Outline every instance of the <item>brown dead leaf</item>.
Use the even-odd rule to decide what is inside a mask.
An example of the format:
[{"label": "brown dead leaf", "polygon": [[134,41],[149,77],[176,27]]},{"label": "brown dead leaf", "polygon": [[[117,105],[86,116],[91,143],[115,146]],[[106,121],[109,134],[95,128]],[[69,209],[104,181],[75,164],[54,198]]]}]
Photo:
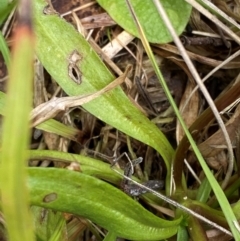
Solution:
[{"label": "brown dead leaf", "polygon": [[[190,58],[193,60],[206,65],[210,66],[215,67],[221,64],[223,62],[218,60],[204,56],[199,55],[189,51],[186,51]],[[155,53],[159,53],[161,56],[161,50],[167,51],[169,55],[172,56],[173,54],[180,55],[180,53],[177,48],[177,47],[170,44],[166,44],[158,45],[154,44],[155,47],[153,48]],[[239,68],[239,60],[232,61],[231,62],[226,64],[227,65],[222,66],[222,69],[232,69]]]},{"label": "brown dead leaf", "polygon": [[[192,123],[196,120],[198,114],[199,108],[199,96],[198,92],[195,92],[189,101],[188,100],[189,95],[190,95],[195,87],[195,84],[190,81],[188,81],[186,88],[181,100],[179,108],[183,119],[187,127],[190,127]],[[176,137],[177,143],[179,143],[185,134],[178,120],[177,122],[176,133]],[[188,101],[188,103],[185,102]]]},{"label": "brown dead leaf", "polygon": [[[220,164],[218,155],[226,148],[225,140],[220,129],[216,133],[211,136],[205,141],[199,145],[198,146],[198,147],[201,152],[203,156],[211,166],[216,168],[217,170],[221,166],[226,166],[226,163],[223,164],[223,159],[221,156],[221,164]],[[240,105],[238,105],[233,116],[232,116],[226,124],[226,128],[232,143],[235,141],[237,135],[236,134],[239,127],[240,109]],[[216,165],[215,161],[219,163],[219,165]],[[227,162],[227,157],[226,160]]]},{"label": "brown dead leaf", "polygon": [[205,159],[209,166],[214,169],[217,170],[221,170],[219,169],[223,168],[224,174],[226,172],[228,163],[228,158],[226,152],[223,150],[221,150],[221,151],[217,153],[217,155],[213,157],[209,157]]}]

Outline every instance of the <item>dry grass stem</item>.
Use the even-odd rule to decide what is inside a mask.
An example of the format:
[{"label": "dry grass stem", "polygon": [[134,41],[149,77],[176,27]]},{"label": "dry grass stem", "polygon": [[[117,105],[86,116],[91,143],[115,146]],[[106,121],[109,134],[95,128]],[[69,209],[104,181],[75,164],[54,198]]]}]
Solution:
[{"label": "dry grass stem", "polygon": [[[238,50],[238,51],[229,57],[220,64],[217,66],[206,75],[202,80],[203,83],[210,77],[225,65],[240,55],[240,50]],[[192,93],[191,93],[186,101],[186,102],[182,109],[183,111],[186,108],[187,104],[190,100],[195,92],[198,90],[199,86],[197,86],[193,89]],[[222,114],[225,111],[221,111]]]},{"label": "dry grass stem", "polygon": [[128,44],[135,38],[134,36],[125,31],[123,31],[110,42],[102,48],[102,51],[111,59]]},{"label": "dry grass stem", "polygon": [[34,127],[47,120],[47,119],[54,118],[60,111],[64,111],[71,107],[74,107],[82,105],[87,103],[105,93],[111,90],[119,85],[124,82],[127,75],[130,70],[131,67],[127,67],[127,68],[123,75],[116,79],[108,85],[99,91],[95,92],[96,93],[80,96],[68,97],[64,97],[56,99],[51,100],[40,105],[35,108],[31,113],[32,127]]},{"label": "dry grass stem", "polygon": [[92,1],[92,2],[87,3],[70,11],[66,12],[60,16],[62,17],[72,14],[74,12],[76,12],[89,7],[97,3],[96,1]]},{"label": "dry grass stem", "polygon": [[[217,25],[233,39],[239,44],[240,44],[240,39],[237,35],[221,22],[218,18],[213,15],[198,3],[196,1],[192,0],[184,0],[187,2],[200,12],[209,19]],[[239,29],[240,29],[239,25],[235,23],[234,25]]]}]

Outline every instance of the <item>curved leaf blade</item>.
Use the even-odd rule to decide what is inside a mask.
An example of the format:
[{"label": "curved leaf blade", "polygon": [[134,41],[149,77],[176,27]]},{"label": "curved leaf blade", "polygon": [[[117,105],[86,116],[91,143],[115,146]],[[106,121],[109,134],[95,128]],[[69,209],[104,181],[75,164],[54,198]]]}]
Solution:
[{"label": "curved leaf blade", "polygon": [[110,231],[114,232],[117,236],[133,240],[158,240],[168,238],[176,234],[181,219],[173,221],[167,221],[159,218],[150,213],[139,204],[124,193],[108,184],[93,177],[77,172],[70,171],[65,169],[47,168],[29,168],[29,185],[31,197],[31,202],[33,205],[40,206],[63,212],[67,212],[83,216],[87,218]]},{"label": "curved leaf blade", "polygon": [[[68,95],[73,96],[91,93],[101,89],[114,80],[114,77],[102,62],[102,61],[85,39],[80,34],[76,32],[74,28],[56,15],[44,15],[43,10],[47,5],[44,0],[34,0],[35,18],[35,26],[37,41],[36,51],[39,58],[43,65]],[[161,131],[133,105],[126,96],[120,87],[119,87],[84,105],[84,108],[98,118],[121,131],[155,148],[162,156],[165,161],[167,169],[170,170],[170,163],[173,157],[173,149],[168,141]],[[81,73],[81,84],[78,84],[71,79],[68,74],[69,61],[69,57],[73,52],[78,53],[81,57],[77,65]]]}]

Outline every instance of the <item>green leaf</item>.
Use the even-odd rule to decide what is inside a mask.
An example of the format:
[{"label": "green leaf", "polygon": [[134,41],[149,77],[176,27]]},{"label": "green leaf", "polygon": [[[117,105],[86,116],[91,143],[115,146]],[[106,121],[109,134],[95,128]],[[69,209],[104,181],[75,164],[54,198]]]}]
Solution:
[{"label": "green leaf", "polygon": [[[172,41],[172,37],[166,27],[158,13],[154,4],[152,0],[131,0],[131,3],[134,9],[138,19],[140,23],[143,28],[147,38],[149,42],[156,43],[166,43]],[[135,36],[139,36],[139,34],[125,1],[126,0],[117,0],[113,1],[105,0],[96,0],[108,13],[117,23],[127,31]],[[179,35],[182,33],[189,19],[191,12],[191,6],[183,0],[160,0],[165,9],[175,29]]]},{"label": "green leaf", "polygon": [[8,0],[1,0],[0,9],[0,25],[2,24],[7,17],[10,12],[12,11],[15,6],[17,1],[15,0],[12,1]]},{"label": "green leaf", "polygon": [[[114,80],[115,78],[105,66],[102,61],[89,44],[71,25],[67,23],[56,14],[46,15],[43,12],[47,4],[42,0],[34,0],[35,31],[37,40],[36,47],[37,54],[42,64],[68,95],[73,96],[91,93],[101,89]],[[103,121],[132,137],[137,139],[155,148],[162,156],[166,164],[167,170],[170,170],[170,163],[173,157],[173,149],[168,141],[161,131],[132,104],[120,87],[119,87],[84,105],[85,109]],[[69,59],[73,53],[79,53],[80,59],[76,65],[81,73],[81,83],[77,84],[68,74],[70,63]],[[170,171],[168,176],[170,180]]]},{"label": "green leaf", "polygon": [[[9,80],[7,84],[7,93],[5,109],[6,116],[4,119],[2,130],[1,144],[1,152],[0,157],[1,163],[0,174],[1,196],[2,207],[8,233],[8,240],[11,241],[21,240],[30,241],[35,240],[32,222],[32,218],[29,212],[29,194],[26,185],[27,173],[25,168],[28,160],[28,153],[27,151],[30,137],[29,116],[32,104],[32,89],[33,67],[33,57],[34,53],[33,48],[33,34],[30,28],[26,25],[21,24],[17,27],[15,32],[12,59],[9,74]],[[22,19],[20,18],[18,23],[23,23]]]},{"label": "green leaf", "polygon": [[198,190],[198,191],[197,195],[196,200],[200,201],[198,202],[206,203],[210,196],[210,194],[212,190],[212,188],[207,178],[205,178],[202,182]]},{"label": "green leaf", "polygon": [[69,139],[72,140],[76,141],[77,137],[78,133],[79,135],[79,130],[69,125],[68,126],[53,119],[50,119],[36,126],[37,129],[45,131],[52,133],[54,133],[61,136]]},{"label": "green leaf", "polygon": [[29,155],[30,153],[30,158],[34,160],[45,160],[58,161],[68,163],[73,162],[77,162],[80,164],[80,168],[83,173],[89,175],[105,180],[111,183],[118,184],[119,184],[122,179],[122,177],[111,169],[109,164],[106,163],[86,156],[69,153],[56,151],[48,150],[30,150]]},{"label": "green leaf", "polygon": [[177,237],[177,241],[188,241],[189,239],[188,233],[186,228],[187,227],[183,226],[180,225],[178,229]]},{"label": "green leaf", "polygon": [[64,169],[48,168],[29,168],[29,179],[28,179],[31,197],[31,203],[34,205],[52,209],[58,211],[71,213],[82,216],[88,219],[106,229],[113,232],[119,237],[134,240],[158,240],[168,238],[176,234],[181,218],[174,221],[167,221],[159,218],[146,210],[138,203],[121,191],[113,187],[107,183],[85,174]]},{"label": "green leaf", "polygon": [[112,232],[108,232],[103,241],[116,241],[117,239],[117,238],[116,234]]},{"label": "green leaf", "polygon": [[7,43],[1,31],[0,32],[0,52],[2,53],[3,57],[9,71],[10,59],[10,51],[8,47]]},{"label": "green leaf", "polygon": [[54,241],[66,240],[65,234],[66,230],[65,229],[66,221],[62,213],[36,206],[31,206],[31,210],[33,214],[35,226],[35,233],[36,235],[38,240],[45,241],[45,240]]}]

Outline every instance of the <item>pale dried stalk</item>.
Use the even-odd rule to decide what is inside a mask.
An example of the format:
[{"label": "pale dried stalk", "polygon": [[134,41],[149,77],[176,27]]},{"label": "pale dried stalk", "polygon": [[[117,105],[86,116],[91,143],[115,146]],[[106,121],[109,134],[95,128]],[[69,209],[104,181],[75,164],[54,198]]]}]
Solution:
[{"label": "pale dried stalk", "polygon": [[[210,8],[214,10],[216,12],[222,17],[230,23],[239,29],[240,29],[240,25],[232,18],[230,17],[220,9],[214,5],[211,1],[212,0],[200,0],[204,3]],[[193,1],[191,0],[188,2]]]},{"label": "pale dried stalk", "polygon": [[[194,61],[196,61],[200,63],[214,67],[218,67],[218,65],[222,64],[224,63],[225,64],[221,67],[224,69],[239,69],[239,61],[237,61],[229,63],[228,64],[223,61],[221,61],[204,56],[202,56],[186,50],[187,53],[190,58]],[[180,54],[177,48],[175,45],[167,44],[163,44],[161,45],[157,45],[158,48],[165,50],[174,54],[180,55]]]},{"label": "pale dried stalk", "polygon": [[[203,83],[218,70],[222,68],[225,65],[235,58],[240,55],[240,50],[239,50],[225,60],[220,64],[217,66],[206,75],[202,80]],[[193,89],[192,93],[191,93],[186,101],[185,105],[183,106],[182,111],[186,108],[187,104],[190,100],[194,93],[198,90],[199,86],[197,86]],[[222,112],[221,110],[220,114]]]},{"label": "pale dried stalk", "polygon": [[71,107],[74,107],[82,105],[87,103],[105,93],[111,90],[119,85],[124,82],[125,79],[130,70],[131,67],[128,66],[124,74],[116,79],[112,82],[102,89],[94,93],[86,95],[69,97],[64,97],[56,99],[51,100],[40,105],[33,109],[32,114],[31,112],[32,127],[34,127],[47,120],[48,119],[55,117],[60,111],[64,111]]},{"label": "pale dried stalk", "polygon": [[[225,25],[215,16],[212,14],[198,3],[196,1],[192,0],[184,0],[187,2],[200,12],[214,23],[218,26],[233,39],[239,44],[240,44],[240,38],[232,31]],[[240,29],[239,25],[231,21],[231,23],[235,25],[238,29]],[[228,19],[229,21],[229,16]]]},{"label": "pale dried stalk", "polygon": [[64,13],[60,16],[63,17],[73,13],[74,12],[76,12],[84,9],[91,6],[96,4],[98,2],[95,1],[91,1],[93,2],[90,2],[80,6],[80,7],[75,8],[72,10]]},{"label": "pale dried stalk", "polygon": [[102,48],[102,51],[111,59],[128,44],[135,38],[134,36],[125,31],[123,31],[110,42]]}]

